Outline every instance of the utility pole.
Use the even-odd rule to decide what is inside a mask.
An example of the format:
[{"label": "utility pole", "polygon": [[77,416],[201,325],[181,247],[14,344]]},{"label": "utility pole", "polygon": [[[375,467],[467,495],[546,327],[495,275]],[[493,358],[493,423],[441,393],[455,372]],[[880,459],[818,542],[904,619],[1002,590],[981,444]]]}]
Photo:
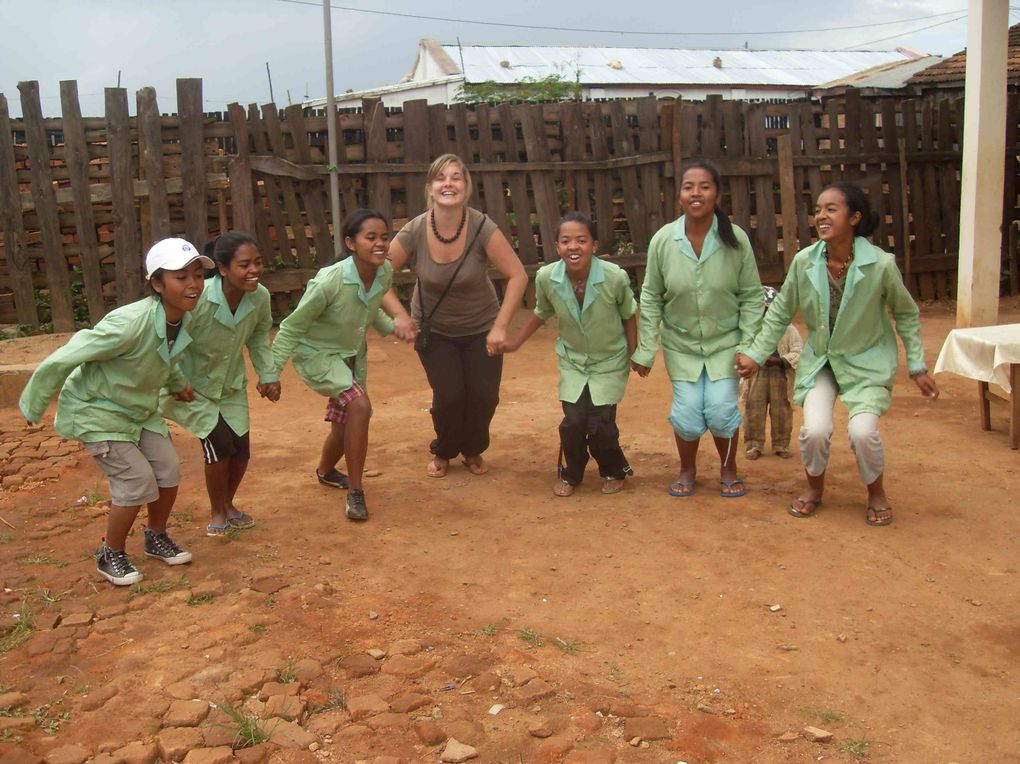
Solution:
[{"label": "utility pole", "polygon": [[328,155],[332,230],[335,256],[342,251],[342,239],[340,215],[340,203],[338,165],[337,118],[334,97],[333,62],[330,0],[323,0],[326,90],[327,129]]}]

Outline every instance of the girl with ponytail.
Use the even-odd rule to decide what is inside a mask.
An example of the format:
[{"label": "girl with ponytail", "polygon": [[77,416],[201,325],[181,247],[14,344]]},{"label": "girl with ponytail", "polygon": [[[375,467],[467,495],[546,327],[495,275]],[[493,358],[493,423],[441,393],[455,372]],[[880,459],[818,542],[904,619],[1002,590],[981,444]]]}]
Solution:
[{"label": "girl with ponytail", "polygon": [[758,330],[764,310],[763,293],[751,244],[745,232],[732,224],[719,205],[721,186],[718,170],[706,162],[693,162],[683,170],[680,192],[681,217],[658,231],[649,243],[645,279],[641,289],[638,348],[632,355],[632,367],[642,378],[649,374],[661,341],[666,368],[672,384],[673,397],[669,420],[673,428],[681,469],[668,488],[671,496],[688,497],[695,493],[697,452],[701,436],[710,430],[721,460],[720,495],[727,498],[743,496],[746,491],[735,467],[741,417],[738,406],[738,380],[734,365],[734,354],[748,346]]}]

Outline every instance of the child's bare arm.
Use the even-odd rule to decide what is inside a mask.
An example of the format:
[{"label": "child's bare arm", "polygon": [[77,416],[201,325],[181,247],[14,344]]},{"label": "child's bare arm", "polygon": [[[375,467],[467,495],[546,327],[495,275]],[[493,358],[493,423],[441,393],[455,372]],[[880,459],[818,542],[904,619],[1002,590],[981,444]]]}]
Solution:
[{"label": "child's bare arm", "polygon": [[636,313],[629,318],[623,321],[623,326],[627,344],[628,358],[633,355],[637,347],[637,315]]},{"label": "child's bare arm", "polygon": [[504,352],[514,352],[544,324],[542,320],[533,314],[529,318],[528,322],[519,330],[516,337],[512,340],[505,343]]}]

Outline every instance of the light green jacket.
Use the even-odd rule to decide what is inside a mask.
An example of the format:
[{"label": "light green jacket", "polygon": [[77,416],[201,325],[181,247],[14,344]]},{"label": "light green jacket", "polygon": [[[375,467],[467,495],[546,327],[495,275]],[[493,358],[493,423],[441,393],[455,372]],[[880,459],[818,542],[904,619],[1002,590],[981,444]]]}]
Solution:
[{"label": "light green jacket", "polygon": [[543,266],[536,274],[536,306],[533,313],[544,322],[554,315],[558,319],[559,337],[555,347],[559,359],[559,398],[567,402],[576,402],[587,384],[594,406],[617,404],[623,397],[629,373],[627,345],[622,322],[635,314],[637,307],[627,273],[616,265],[593,258],[586,286],[583,307],[579,305],[563,260]]},{"label": "light green jacket", "polygon": [[795,402],[802,405],[807,392],[813,388],[816,375],[826,364],[830,364],[840,389],[840,394],[851,415],[868,412],[881,415],[888,411],[898,359],[896,339],[890,317],[891,312],[906,352],[908,371],[912,373],[926,370],[917,306],[905,287],[893,257],[859,236],[854,240],[854,255],[846,276],[844,291],[831,336],[829,332],[829,286],[825,259],[826,245],[820,241],[800,251],[792,261],[782,289],[767,313],[761,331],[746,354],[757,363],[762,363],[775,349],[779,339],[799,308],[809,332],[797,368],[794,390]]},{"label": "light green jacket", "polygon": [[[295,369],[307,386],[321,395],[335,396],[351,387],[355,376],[364,385],[367,369],[366,328],[371,323],[383,337],[393,331],[393,322],[380,308],[383,297],[392,284],[392,267],[388,261],[379,267],[370,289],[366,291],[352,256],[324,268],[309,282],[297,308],[283,321],[272,346],[275,370],[277,375],[292,357]],[[356,358],[354,375],[345,359]]]},{"label": "light green jacket", "polygon": [[232,313],[223,292],[223,280],[217,276],[206,281],[204,290],[188,326],[192,342],[180,359],[181,369],[195,390],[196,400],[187,403],[175,401],[164,388],[161,404],[164,416],[180,424],[200,438],[206,438],[215,427],[220,414],[236,434],[243,435],[249,431],[249,415],[244,358],[242,349],[246,346],[260,383],[276,382],[280,378],[274,366],[269,337],[272,321],[269,291],[260,284],[254,293],[244,293],[236,310]]},{"label": "light green jacket", "polygon": [[191,342],[189,331],[190,315],[186,314],[171,353],[166,342],[166,317],[161,303],[156,297],[148,297],[113,310],[92,328],[78,331],[67,343],[44,360],[34,372],[20,398],[20,408],[27,421],[39,421],[53,396],[60,390],[54,428],[60,436],[88,443],[110,440],[138,443],[143,428],[165,436],[169,432],[159,412],[160,389],[165,386],[176,392],[188,384],[177,363]]},{"label": "light green jacket", "polygon": [[763,293],[752,248],[747,236],[738,226],[732,226],[738,242],[738,248],[728,248],[719,237],[716,219],[703,244],[701,258],[697,257],[685,232],[685,216],[658,230],[649,244],[644,282],[641,290],[638,347],[631,359],[638,364],[651,368],[661,339],[667,372],[672,381],[697,381],[704,369],[711,381],[735,377],[734,355],[750,343],[760,326],[764,308]]}]

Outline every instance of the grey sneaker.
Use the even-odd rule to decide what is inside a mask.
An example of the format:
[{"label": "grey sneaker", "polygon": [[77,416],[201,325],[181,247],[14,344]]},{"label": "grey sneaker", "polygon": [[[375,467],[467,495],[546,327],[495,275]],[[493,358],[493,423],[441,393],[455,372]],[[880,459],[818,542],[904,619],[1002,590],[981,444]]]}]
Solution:
[{"label": "grey sneaker", "polygon": [[117,586],[129,586],[141,581],[144,577],[133,565],[124,551],[115,551],[109,548],[104,539],[95,555],[97,562],[97,572],[111,583]]},{"label": "grey sneaker", "polygon": [[335,468],[324,474],[320,473],[317,469],[315,474],[319,482],[324,485],[343,489],[347,489],[349,485],[349,481],[348,476]]},{"label": "grey sneaker", "polygon": [[162,560],[169,565],[177,565],[189,563],[192,559],[192,554],[178,546],[165,532],[157,534],[149,528],[144,527],[144,547],[146,556]]},{"label": "grey sneaker", "polygon": [[359,521],[363,521],[368,519],[368,511],[363,490],[355,489],[351,489],[348,494],[345,513],[348,519]]}]

